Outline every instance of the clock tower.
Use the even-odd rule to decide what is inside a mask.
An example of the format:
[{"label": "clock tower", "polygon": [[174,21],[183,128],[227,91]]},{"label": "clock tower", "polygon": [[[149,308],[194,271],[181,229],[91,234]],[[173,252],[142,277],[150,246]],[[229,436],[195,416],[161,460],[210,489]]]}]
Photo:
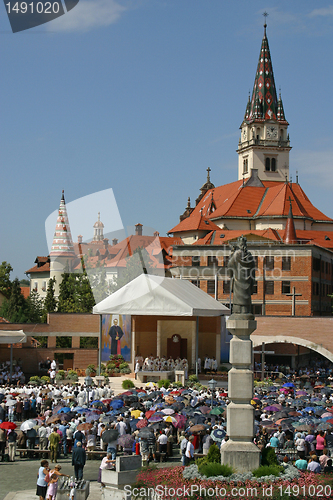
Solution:
[{"label": "clock tower", "polygon": [[266,37],[266,22],[264,28],[264,34],[261,46],[258,65],[253,89],[252,97],[249,96],[244,118],[240,127],[241,131],[237,152],[239,156],[238,167],[238,179],[251,177],[251,169],[257,169],[260,180],[267,181],[284,181],[289,178],[289,151],[291,150],[288,131],[288,123],[285,118],[281,94],[277,99],[273,70],[267,36]]}]

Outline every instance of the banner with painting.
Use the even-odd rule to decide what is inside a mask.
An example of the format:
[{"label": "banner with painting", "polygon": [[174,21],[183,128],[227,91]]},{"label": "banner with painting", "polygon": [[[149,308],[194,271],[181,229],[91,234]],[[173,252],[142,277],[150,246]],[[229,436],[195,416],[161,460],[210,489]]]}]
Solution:
[{"label": "banner with painting", "polygon": [[115,314],[111,315],[102,315],[102,361],[104,362],[108,361],[111,354],[116,355],[121,354],[126,362],[131,362],[131,344],[132,340],[131,331],[131,316],[127,315],[122,315]]}]

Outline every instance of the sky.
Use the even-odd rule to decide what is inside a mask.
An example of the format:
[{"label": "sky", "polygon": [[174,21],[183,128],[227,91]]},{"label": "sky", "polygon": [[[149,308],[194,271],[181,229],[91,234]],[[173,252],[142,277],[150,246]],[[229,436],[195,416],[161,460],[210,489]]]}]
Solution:
[{"label": "sky", "polygon": [[[59,206],[63,188],[67,203],[94,194],[92,204],[87,197],[81,223],[71,228],[74,241],[91,227],[99,211],[106,228],[114,229],[114,217],[125,229],[140,223],[163,236],[177,224],[190,196],[193,205],[210,167],[212,182],[217,186],[237,180],[237,146],[249,91],[252,91],[263,33],[263,12],[268,11],[267,31],[277,90],[280,86],[291,142],[290,173],[294,180],[298,169],[300,184],[314,205],[333,219],[333,127],[332,122],[333,96],[333,3],[325,0],[318,2],[303,0],[284,1],[166,0],[81,0],[77,6],[60,18],[39,27],[13,34],[3,4],[0,5],[0,157],[1,173],[0,262],[9,261],[14,269],[11,277],[23,278],[37,256],[49,254],[44,222]],[[110,190],[112,203],[105,205],[105,190]],[[102,191],[100,207],[96,195]]]}]

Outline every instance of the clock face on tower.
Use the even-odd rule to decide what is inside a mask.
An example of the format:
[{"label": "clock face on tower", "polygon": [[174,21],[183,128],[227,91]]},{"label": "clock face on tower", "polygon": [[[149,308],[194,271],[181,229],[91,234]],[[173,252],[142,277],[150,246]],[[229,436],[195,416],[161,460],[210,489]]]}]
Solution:
[{"label": "clock face on tower", "polygon": [[276,127],[274,126],[268,126],[266,132],[266,134],[267,138],[272,139],[276,139],[278,135],[278,132]]}]

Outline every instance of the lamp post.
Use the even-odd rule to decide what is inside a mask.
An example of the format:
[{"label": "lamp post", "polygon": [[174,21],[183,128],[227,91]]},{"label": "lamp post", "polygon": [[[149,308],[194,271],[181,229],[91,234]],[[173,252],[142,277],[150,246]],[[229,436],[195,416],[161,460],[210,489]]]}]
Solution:
[{"label": "lamp post", "polygon": [[213,379],[211,379],[208,383],[209,388],[211,391],[211,407],[213,407],[213,397],[214,391],[216,387],[217,383],[218,382]]},{"label": "lamp post", "polygon": [[89,373],[86,372],[85,382],[86,388],[86,395],[87,393],[86,399],[87,407],[89,407],[89,389],[91,386],[93,382],[93,380],[90,376]]}]

